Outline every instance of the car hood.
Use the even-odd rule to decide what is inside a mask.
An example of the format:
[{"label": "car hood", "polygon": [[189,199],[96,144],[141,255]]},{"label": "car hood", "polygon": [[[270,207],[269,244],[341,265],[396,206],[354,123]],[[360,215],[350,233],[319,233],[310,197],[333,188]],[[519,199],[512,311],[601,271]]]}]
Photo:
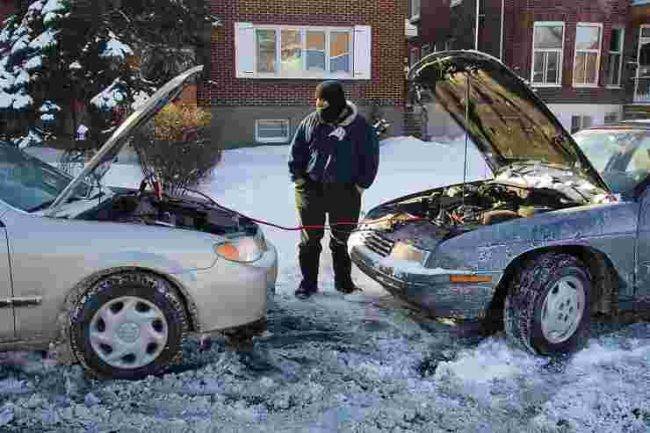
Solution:
[{"label": "car hood", "polygon": [[608,187],[566,130],[536,94],[515,74],[496,58],[476,51],[448,51],[431,54],[413,66],[409,74],[409,80],[418,103],[439,103],[471,138],[482,153],[487,163],[496,175],[514,164],[543,164],[571,170],[594,185],[608,191]]},{"label": "car hood", "polygon": [[183,90],[189,80],[204,70],[202,65],[190,69],[177,76],[162,86],[124,121],[75,178],[67,185],[44,213],[46,215],[54,215],[59,209],[75,192],[88,176],[92,175],[99,180],[108,170],[113,160],[127,143],[130,136],[155,115],[166,105],[177,97]]}]

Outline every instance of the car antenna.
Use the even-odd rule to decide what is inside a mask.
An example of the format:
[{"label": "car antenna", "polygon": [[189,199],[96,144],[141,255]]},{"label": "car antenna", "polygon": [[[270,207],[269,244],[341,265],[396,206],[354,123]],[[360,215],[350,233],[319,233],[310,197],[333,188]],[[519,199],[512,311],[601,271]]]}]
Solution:
[{"label": "car antenna", "polygon": [[466,125],[465,130],[464,160],[463,172],[462,195],[462,201],[463,207],[465,204],[466,186],[467,178],[468,150],[469,128],[470,127],[469,120],[470,93],[471,82],[470,77],[470,71],[467,71],[466,76],[466,98],[465,121]]}]

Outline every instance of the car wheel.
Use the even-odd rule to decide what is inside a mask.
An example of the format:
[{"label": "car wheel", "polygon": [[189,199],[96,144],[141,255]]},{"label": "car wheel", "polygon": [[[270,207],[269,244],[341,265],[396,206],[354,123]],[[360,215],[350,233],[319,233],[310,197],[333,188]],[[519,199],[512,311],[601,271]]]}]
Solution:
[{"label": "car wheel", "polygon": [[76,305],[71,318],[70,338],[72,351],[83,366],[100,378],[137,379],[161,373],[171,364],[180,360],[181,343],[188,329],[188,320],[184,305],[176,292],[165,279],[143,272],[128,272],[108,276],[95,283]]},{"label": "car wheel", "polygon": [[590,324],[590,295],[592,287],[590,275],[581,261],[571,255],[554,253],[547,253],[526,262],[510,284],[504,308],[504,316],[506,336],[511,343],[535,353],[546,355],[569,353],[582,347],[587,338]]}]

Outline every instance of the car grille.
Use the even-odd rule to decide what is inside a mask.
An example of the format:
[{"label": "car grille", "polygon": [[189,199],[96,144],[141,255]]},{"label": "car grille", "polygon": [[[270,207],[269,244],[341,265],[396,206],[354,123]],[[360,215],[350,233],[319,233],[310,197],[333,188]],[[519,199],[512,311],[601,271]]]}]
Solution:
[{"label": "car grille", "polygon": [[364,235],[364,245],[372,251],[378,254],[383,257],[387,257],[390,253],[395,243],[395,242],[388,239],[376,232],[369,232]]}]

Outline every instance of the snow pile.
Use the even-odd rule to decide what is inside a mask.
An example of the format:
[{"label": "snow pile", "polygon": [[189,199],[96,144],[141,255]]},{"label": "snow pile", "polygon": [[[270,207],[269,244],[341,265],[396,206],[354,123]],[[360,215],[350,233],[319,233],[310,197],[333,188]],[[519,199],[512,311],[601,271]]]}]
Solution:
[{"label": "snow pile", "polygon": [[119,78],[114,80],[112,84],[91,99],[90,103],[99,109],[106,112],[111,110],[117,106],[123,104],[126,100],[128,95],[126,93],[124,85]]}]

